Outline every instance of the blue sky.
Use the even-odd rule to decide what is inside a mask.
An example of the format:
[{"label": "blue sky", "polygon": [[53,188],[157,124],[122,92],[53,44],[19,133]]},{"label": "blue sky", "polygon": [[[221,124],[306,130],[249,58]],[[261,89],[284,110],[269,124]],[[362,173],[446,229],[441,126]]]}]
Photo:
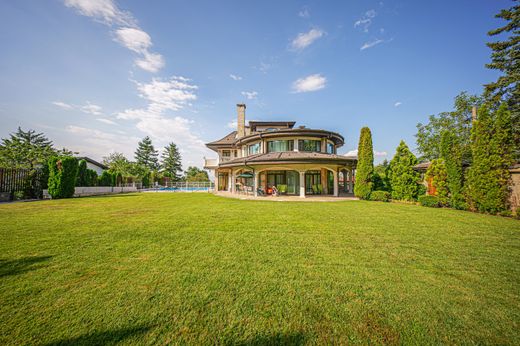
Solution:
[{"label": "blue sky", "polygon": [[483,84],[495,79],[498,74],[483,67],[489,61],[490,51],[486,46],[488,31],[503,24],[493,16],[501,9],[510,7],[512,2],[503,0],[413,1],[168,1],[52,0],[46,1],[15,0],[0,2],[0,74],[0,137],[5,137],[19,126],[45,132],[54,143],[98,159],[114,151],[123,152],[131,159],[139,138],[149,135],[159,149],[173,140],[181,149],[184,165],[202,165],[202,156],[215,157],[202,144],[222,137],[231,130],[229,126],[236,118],[236,104],[245,102],[247,120],[295,120],[300,125],[337,131],[345,136],[346,144],[338,152],[343,153],[356,149],[360,127],[369,126],[372,131],[377,160],[390,159],[401,138],[415,149],[416,123],[427,121],[428,115],[451,110],[454,97],[460,92],[481,93]]}]

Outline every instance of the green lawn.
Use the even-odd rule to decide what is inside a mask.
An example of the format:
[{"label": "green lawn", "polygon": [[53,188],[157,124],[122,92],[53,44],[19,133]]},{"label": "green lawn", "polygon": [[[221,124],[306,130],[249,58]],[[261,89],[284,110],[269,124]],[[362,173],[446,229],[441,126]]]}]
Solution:
[{"label": "green lawn", "polygon": [[0,205],[0,344],[161,344],[228,344],[232,345],[361,343],[410,344],[520,344],[520,221],[452,210],[386,203],[357,201],[331,202],[293,202],[243,201],[218,197],[208,194],[146,194],[139,194]]}]

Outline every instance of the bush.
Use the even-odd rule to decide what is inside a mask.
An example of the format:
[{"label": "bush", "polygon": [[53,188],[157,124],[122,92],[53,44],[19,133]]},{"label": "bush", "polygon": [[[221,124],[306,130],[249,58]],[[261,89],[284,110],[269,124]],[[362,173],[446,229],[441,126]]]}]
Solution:
[{"label": "bush", "polygon": [[54,157],[49,160],[49,174],[48,191],[53,199],[64,198],[69,198],[73,196],[78,170],[78,161],[76,158],[67,156],[61,157]]},{"label": "bush", "polygon": [[376,201],[389,202],[391,198],[391,194],[389,192],[380,190],[378,191],[372,191],[369,199],[372,201]]},{"label": "bush", "polygon": [[420,204],[421,205],[427,207],[432,207],[436,208],[441,206],[439,199],[437,196],[425,195],[421,196],[419,196],[418,200]]},{"label": "bush", "polygon": [[111,173],[107,171],[103,171],[103,172],[100,177],[99,175],[98,182],[98,186],[113,186],[112,184],[113,178]]},{"label": "bush", "polygon": [[78,171],[76,181],[76,186],[81,187],[79,186],[84,187],[88,186],[87,179],[88,181],[87,172],[87,164],[86,160],[80,160],[78,166]]}]

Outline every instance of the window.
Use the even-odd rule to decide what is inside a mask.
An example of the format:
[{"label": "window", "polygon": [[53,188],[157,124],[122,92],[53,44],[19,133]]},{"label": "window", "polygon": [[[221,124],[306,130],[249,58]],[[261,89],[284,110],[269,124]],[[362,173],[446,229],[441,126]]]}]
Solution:
[{"label": "window", "polygon": [[230,150],[223,150],[222,152],[222,156],[225,157],[230,157],[231,155],[231,154]]},{"label": "window", "polygon": [[268,141],[267,144],[267,151],[268,153],[273,152],[278,152],[293,151],[294,149],[294,141],[292,140],[276,140],[274,141]]},{"label": "window", "polygon": [[260,143],[256,143],[248,146],[248,155],[260,154]]},{"label": "window", "polygon": [[321,141],[319,140],[299,140],[299,151],[310,152],[321,152]]},{"label": "window", "polygon": [[330,154],[334,154],[334,144],[330,143],[327,143],[326,150],[327,153]]}]

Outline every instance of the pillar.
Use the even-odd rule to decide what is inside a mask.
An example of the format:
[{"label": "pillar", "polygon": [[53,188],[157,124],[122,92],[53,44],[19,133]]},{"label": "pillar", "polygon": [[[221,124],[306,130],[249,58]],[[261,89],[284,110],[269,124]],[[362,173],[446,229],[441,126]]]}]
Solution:
[{"label": "pillar", "polygon": [[227,191],[230,192],[231,192],[231,188],[232,184],[231,185],[232,177],[232,173],[230,172],[228,172],[228,184]]},{"label": "pillar", "polygon": [[349,173],[349,193],[353,194],[353,185],[354,173],[354,169],[352,168],[350,168]]},{"label": "pillar", "polygon": [[236,183],[235,172],[231,171],[231,192],[233,193],[237,192],[235,191],[236,189]]},{"label": "pillar", "polygon": [[333,177],[334,181],[333,186],[333,194],[335,197],[339,196],[339,185],[338,172],[339,171],[335,170],[333,172]]},{"label": "pillar", "polygon": [[298,150],[299,152],[298,143],[298,139],[294,139],[293,151],[297,152]]},{"label": "pillar", "polygon": [[254,180],[253,185],[253,194],[256,198],[258,195],[258,176],[259,176],[257,172],[255,171],[254,170],[253,177]]},{"label": "pillar", "polygon": [[300,188],[300,192],[299,196],[302,198],[305,198],[305,171],[301,171],[300,173],[299,171],[299,178]]}]

